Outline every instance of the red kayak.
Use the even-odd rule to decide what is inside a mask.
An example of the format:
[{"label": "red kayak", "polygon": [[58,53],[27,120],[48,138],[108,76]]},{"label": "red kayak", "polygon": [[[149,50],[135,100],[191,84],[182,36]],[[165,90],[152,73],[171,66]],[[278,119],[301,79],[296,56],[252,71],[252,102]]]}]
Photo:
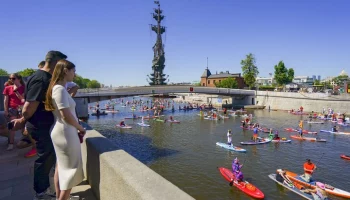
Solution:
[{"label": "red kayak", "polygon": [[[234,182],[233,181],[233,185],[246,194],[257,199],[264,199],[264,194],[256,187],[250,183],[246,181],[242,181],[237,184]],[[231,182],[235,177],[231,170],[226,168],[220,167],[219,170],[222,176],[229,182]]]},{"label": "red kayak", "polygon": [[[302,133],[305,134],[317,134],[317,132],[316,131],[302,130]],[[298,130],[297,129],[289,128],[287,128],[283,129],[289,132],[298,132]]]},{"label": "red kayak", "polygon": [[350,155],[341,155],[340,157],[343,159],[350,160]]}]

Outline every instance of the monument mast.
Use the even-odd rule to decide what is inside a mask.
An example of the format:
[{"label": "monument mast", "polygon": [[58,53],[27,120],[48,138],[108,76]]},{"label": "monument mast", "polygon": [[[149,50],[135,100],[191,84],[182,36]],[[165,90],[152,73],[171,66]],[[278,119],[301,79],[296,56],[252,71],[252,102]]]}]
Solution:
[{"label": "monument mast", "polygon": [[147,75],[149,79],[148,81],[150,85],[165,85],[167,84],[166,79],[170,76],[165,76],[167,75],[163,73],[163,71],[165,67],[165,59],[164,46],[162,42],[162,35],[166,30],[165,26],[161,26],[161,22],[164,18],[164,15],[162,15],[162,11],[160,7],[159,1],[154,1],[154,3],[158,5],[158,6],[159,7],[154,9],[153,18],[157,21],[157,25],[151,25],[151,30],[155,32],[157,35],[157,39],[155,44],[153,47],[154,56],[152,62],[152,68],[153,72],[149,75]]}]

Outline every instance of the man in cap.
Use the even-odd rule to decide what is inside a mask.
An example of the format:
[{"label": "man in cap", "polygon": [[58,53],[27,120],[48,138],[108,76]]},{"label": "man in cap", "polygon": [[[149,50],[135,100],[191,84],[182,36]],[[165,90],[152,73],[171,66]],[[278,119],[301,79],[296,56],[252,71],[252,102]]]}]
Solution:
[{"label": "man in cap", "polygon": [[306,182],[310,182],[312,177],[312,175],[314,171],[317,168],[315,164],[312,163],[310,159],[306,159],[306,161],[303,166],[304,168],[304,175],[302,177]]},{"label": "man in cap", "polygon": [[60,60],[68,57],[59,51],[49,51],[45,58],[45,65],[34,73],[28,80],[26,86],[25,99],[26,101],[22,111],[23,117],[19,119],[14,120],[14,129],[17,130],[21,129],[25,126],[36,142],[37,154],[39,158],[34,163],[34,189],[36,193],[34,199],[52,199],[52,196],[49,195],[47,191],[50,185],[49,180],[49,173],[56,160],[55,153],[50,135],[51,127],[54,122],[54,117],[52,113],[45,110],[44,102],[46,97],[46,94],[56,63]]}]

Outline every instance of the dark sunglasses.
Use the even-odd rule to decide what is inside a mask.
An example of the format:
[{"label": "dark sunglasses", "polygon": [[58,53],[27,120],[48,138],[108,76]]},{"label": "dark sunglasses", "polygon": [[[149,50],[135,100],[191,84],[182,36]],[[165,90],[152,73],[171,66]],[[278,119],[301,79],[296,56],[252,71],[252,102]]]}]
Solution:
[{"label": "dark sunglasses", "polygon": [[9,78],[9,80],[16,80],[16,78]]}]

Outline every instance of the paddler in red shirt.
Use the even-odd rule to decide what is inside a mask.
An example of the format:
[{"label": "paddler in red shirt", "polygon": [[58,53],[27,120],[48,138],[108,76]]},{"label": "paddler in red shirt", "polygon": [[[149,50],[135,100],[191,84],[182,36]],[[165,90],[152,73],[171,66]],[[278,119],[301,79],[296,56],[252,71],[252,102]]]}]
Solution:
[{"label": "paddler in red shirt", "polygon": [[300,176],[307,182],[310,182],[313,173],[316,169],[317,168],[315,164],[312,163],[310,159],[307,159],[303,166],[304,168],[304,175]]}]

